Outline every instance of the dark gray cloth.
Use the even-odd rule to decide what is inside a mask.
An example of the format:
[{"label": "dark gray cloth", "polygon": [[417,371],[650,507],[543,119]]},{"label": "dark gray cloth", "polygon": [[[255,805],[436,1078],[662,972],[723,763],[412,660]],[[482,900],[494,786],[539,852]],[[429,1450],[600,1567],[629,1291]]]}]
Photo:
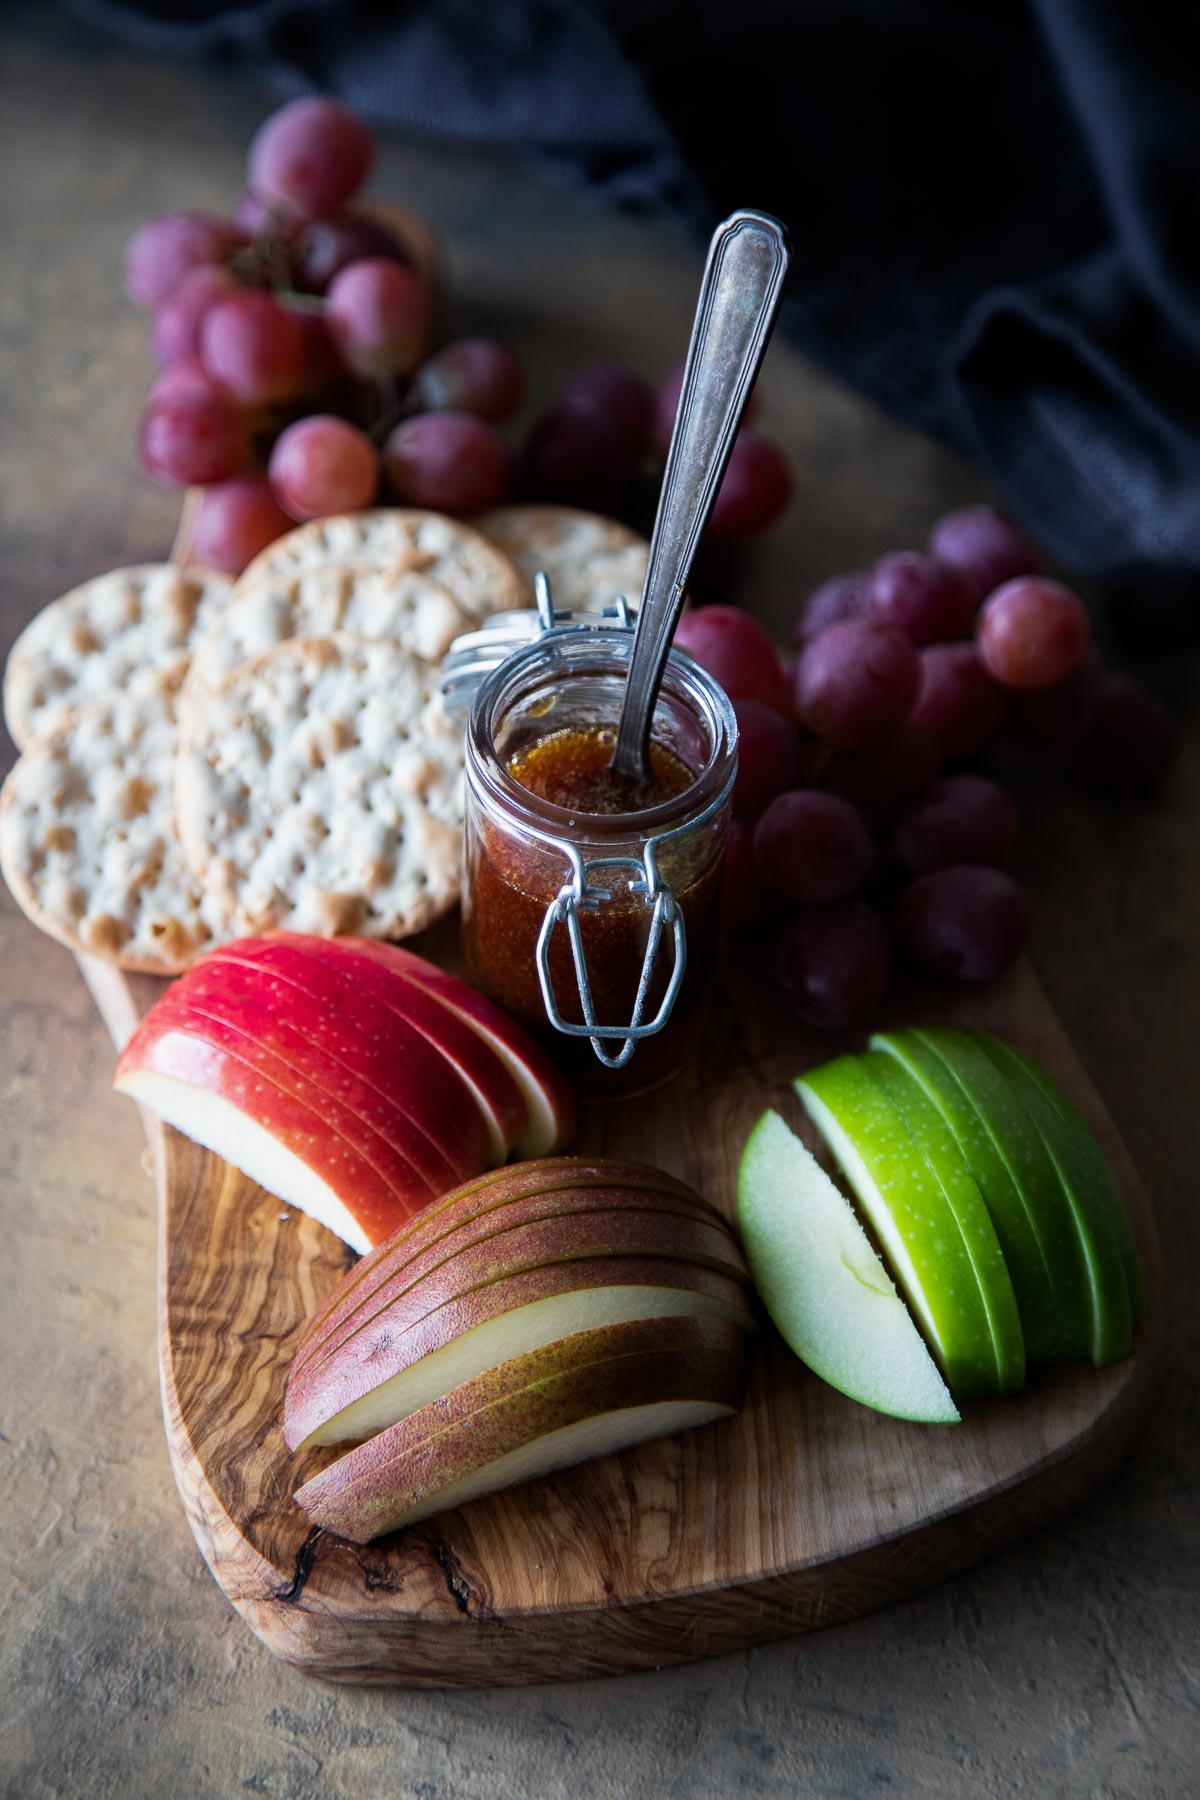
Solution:
[{"label": "dark gray cloth", "polygon": [[1154,646],[1200,634],[1200,290],[1200,12],[1174,0],[742,0],[408,0],[249,0],[243,5],[70,0],[72,11],[148,47],[258,74],[282,95],[321,89],[341,95],[373,120],[446,141],[515,146],[549,157],[628,207],[684,212],[701,233],[735,205],[773,210],[790,225],[796,252],[784,328],[807,351],[903,418],[968,450],[992,473],[1015,511],[1067,566],[1107,583],[1122,596],[1118,622],[1128,642]]}]

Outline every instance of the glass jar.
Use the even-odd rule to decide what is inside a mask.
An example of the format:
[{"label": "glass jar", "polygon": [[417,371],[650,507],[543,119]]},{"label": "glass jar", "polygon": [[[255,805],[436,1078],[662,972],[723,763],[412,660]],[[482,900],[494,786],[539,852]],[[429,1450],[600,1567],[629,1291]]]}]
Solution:
[{"label": "glass jar", "polygon": [[736,722],[726,694],[698,663],[671,652],[653,722],[652,743],[685,766],[691,784],[640,811],[587,812],[543,798],[513,777],[512,763],[552,737],[601,734],[614,744],[632,641],[631,631],[583,628],[554,629],[507,659],[484,680],[475,695],[466,740],[466,830],[463,929],[468,977],[474,984],[547,1043],[583,1098],[610,1098],[654,1087],[678,1071],[696,1044],[706,1011],[718,924],[721,872],[736,762]]}]

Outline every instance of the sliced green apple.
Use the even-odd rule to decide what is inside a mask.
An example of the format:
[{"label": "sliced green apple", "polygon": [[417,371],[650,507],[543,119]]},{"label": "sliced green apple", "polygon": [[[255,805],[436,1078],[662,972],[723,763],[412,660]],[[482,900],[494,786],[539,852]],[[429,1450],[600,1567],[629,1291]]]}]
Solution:
[{"label": "sliced green apple", "polygon": [[746,1332],[724,1319],[684,1317],[624,1322],[576,1333],[493,1367],[359,1445],[301,1487],[295,1498],[316,1524],[359,1543],[505,1486],[670,1432],[729,1416],[739,1406],[746,1373]]},{"label": "sliced green apple", "polygon": [[1086,1171],[1088,1183],[1108,1217],[1129,1289],[1134,1321],[1141,1317],[1146,1304],[1140,1260],[1127,1213],[1113,1177],[1096,1137],[1064,1091],[1044,1067],[1014,1046],[1007,1045],[979,1031],[973,1035],[1005,1053],[1001,1060],[1008,1070],[1014,1062],[1036,1084],[1058,1113],[1069,1133],[1074,1147],[1073,1154],[1081,1172]]},{"label": "sliced green apple", "polygon": [[1083,1251],[1092,1298],[1092,1361],[1100,1367],[1126,1356],[1132,1347],[1132,1310],[1130,1293],[1109,1212],[1107,1195],[1089,1159],[1080,1160],[1078,1142],[1062,1116],[1024,1064],[1007,1046],[984,1032],[974,1036],[1006,1078],[1041,1137],[1073,1213]]},{"label": "sliced green apple", "polygon": [[810,1116],[849,1180],[956,1400],[999,1393],[1002,1382],[990,1322],[970,1255],[956,1217],[904,1117],[862,1057],[845,1056],[809,1072],[795,1083]]},{"label": "sliced green apple", "polygon": [[[936,1106],[973,1174],[991,1218],[1010,1276],[1020,1316],[1027,1360],[1030,1366],[1062,1360],[1065,1354],[1084,1355],[1090,1342],[1090,1311],[1081,1263],[1078,1259],[1073,1335],[1064,1330],[1068,1311],[1060,1302],[1047,1249],[1039,1232],[1039,1208],[1020,1187],[1005,1149],[1014,1127],[991,1129],[954,1066],[936,1049],[936,1035],[908,1030],[874,1035],[870,1046],[895,1058],[919,1084],[931,1103]],[[1075,1253],[1074,1231],[1053,1170],[1046,1159],[1046,1177],[1053,1188],[1055,1207],[1063,1212],[1068,1252]],[[985,1070],[995,1079],[997,1073],[983,1053],[970,1045],[971,1056],[983,1059]]]},{"label": "sliced green apple", "polygon": [[738,1218],[745,1254],[762,1300],[782,1336],[801,1360],[833,1387],[862,1404],[900,1418],[933,1423],[957,1423],[960,1415],[929,1351],[848,1201],[778,1114],[768,1110],[753,1129],[742,1156],[738,1181]]},{"label": "sliced green apple", "polygon": [[958,1144],[941,1113],[911,1072],[896,1059],[876,1051],[865,1056],[864,1061],[905,1119],[947,1201],[959,1227],[982,1296],[995,1349],[999,1393],[1021,1392],[1025,1384],[1026,1362],[1023,1332],[1011,1276],[992,1220],[979,1187]]}]

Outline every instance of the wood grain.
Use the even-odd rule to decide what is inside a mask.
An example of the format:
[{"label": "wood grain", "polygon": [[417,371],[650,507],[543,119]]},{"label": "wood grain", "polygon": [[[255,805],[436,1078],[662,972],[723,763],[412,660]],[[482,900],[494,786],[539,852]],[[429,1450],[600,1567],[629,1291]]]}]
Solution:
[{"label": "wood grain", "polygon": [[[1044,1059],[1098,1131],[1129,1208],[1147,1270],[1150,1307],[1132,1358],[1101,1372],[1084,1365],[1038,1378],[1023,1397],[968,1407],[962,1426],[943,1430],[891,1421],[849,1402],[806,1372],[768,1328],[740,1417],[492,1496],[362,1549],[313,1530],[289,1497],[314,1461],[288,1452],[279,1433],[285,1377],[302,1321],[341,1275],[351,1256],[333,1236],[172,1131],[145,1120],[158,1168],[160,1219],[159,1328],[163,1402],[174,1473],[196,1539],[214,1576],[254,1632],[282,1658],[335,1681],[420,1686],[508,1685],[663,1666],[865,1613],[953,1573],[1080,1502],[1133,1444],[1157,1370],[1161,1276],[1153,1225],[1140,1181],[1030,968],[1026,964],[985,994],[910,996],[893,1015],[987,1024]],[[731,959],[721,972],[711,1028],[694,1066],[668,1087],[624,1107],[586,1112],[577,1149],[646,1158],[678,1174],[731,1211],[738,1153],[752,1122],[769,1103],[801,1126],[790,1079],[837,1047],[794,1026],[755,968]],[[87,961],[82,971],[118,1044],[164,984]]]}]

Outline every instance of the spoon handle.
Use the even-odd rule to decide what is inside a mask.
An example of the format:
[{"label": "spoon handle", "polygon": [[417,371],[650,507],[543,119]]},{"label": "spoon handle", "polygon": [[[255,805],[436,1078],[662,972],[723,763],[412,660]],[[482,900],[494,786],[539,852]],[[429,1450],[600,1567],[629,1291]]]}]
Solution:
[{"label": "spoon handle", "polygon": [[649,739],[653,712],[700,536],[711,512],[772,328],[789,259],[787,235],[777,220],[756,211],[740,209],[718,226],[709,248],[652,538],[612,767],[620,775],[642,782],[650,780]]}]

